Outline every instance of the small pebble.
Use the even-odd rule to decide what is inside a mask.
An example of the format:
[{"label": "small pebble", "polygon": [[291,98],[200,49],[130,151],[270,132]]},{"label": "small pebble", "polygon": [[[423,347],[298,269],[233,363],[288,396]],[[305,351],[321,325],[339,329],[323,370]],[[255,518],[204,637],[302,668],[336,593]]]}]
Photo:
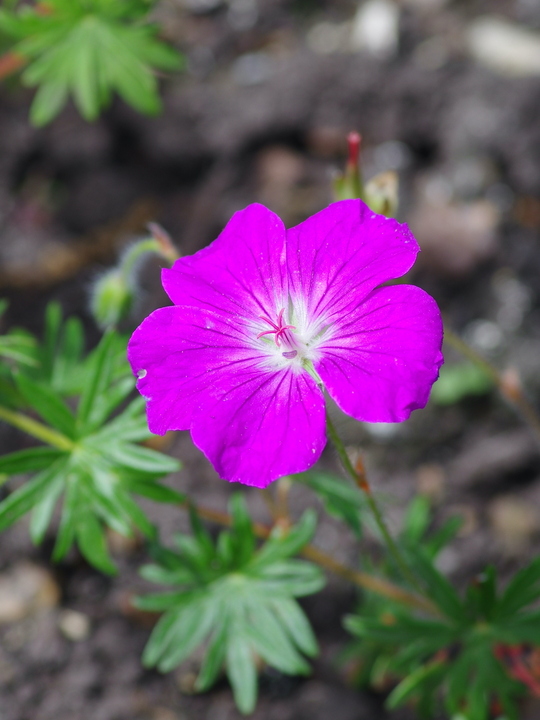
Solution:
[{"label": "small pebble", "polygon": [[73,642],[79,642],[88,638],[91,629],[90,620],[88,616],[80,612],[72,610],[66,609],[60,615],[58,622],[58,626],[62,634],[69,640]]},{"label": "small pebble", "polygon": [[39,610],[51,608],[57,605],[60,595],[60,591],[54,579],[47,570],[31,563],[22,563],[0,574],[0,623],[10,623],[21,619]]}]

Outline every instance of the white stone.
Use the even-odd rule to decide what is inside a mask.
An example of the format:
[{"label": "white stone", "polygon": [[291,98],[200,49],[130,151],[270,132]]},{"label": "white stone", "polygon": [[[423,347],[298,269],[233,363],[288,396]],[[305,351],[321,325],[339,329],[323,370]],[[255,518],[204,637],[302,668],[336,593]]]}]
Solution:
[{"label": "white stone", "polygon": [[382,59],[391,57],[397,52],[400,10],[397,4],[391,0],[369,0],[358,8],[352,26],[350,43],[352,50],[365,50],[374,56]]},{"label": "white stone", "polygon": [[505,75],[516,76],[528,76],[540,74],[540,34],[506,21],[495,16],[484,16],[471,23],[467,32],[467,43],[469,51],[477,61],[495,71]]}]

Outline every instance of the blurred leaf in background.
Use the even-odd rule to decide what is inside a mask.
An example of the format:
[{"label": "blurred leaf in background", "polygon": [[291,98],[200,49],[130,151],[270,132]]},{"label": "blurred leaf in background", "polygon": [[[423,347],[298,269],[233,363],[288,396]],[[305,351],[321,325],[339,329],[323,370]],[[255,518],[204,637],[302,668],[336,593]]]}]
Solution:
[{"label": "blurred leaf in background", "polygon": [[397,603],[366,593],[356,614],[345,618],[345,627],[360,641],[349,648],[345,658],[354,662],[358,682],[391,691],[387,698],[387,706],[391,709],[413,702],[420,719],[439,717],[441,704],[453,720],[488,720],[493,717],[518,720],[520,700],[529,688],[535,695],[540,688],[540,679],[521,659],[524,653],[540,643],[540,559],[536,559],[521,569],[503,589],[498,587],[495,569],[490,567],[474,578],[463,595],[459,594],[436,566],[438,556],[459,530],[459,518],[450,518],[436,530],[431,529],[432,515],[427,498],[418,495],[408,507],[400,541],[424,593],[433,603],[437,613],[431,618],[416,616]]},{"label": "blurred leaf in background", "polygon": [[183,57],[157,38],[157,25],[148,22],[148,13],[155,2],[142,0],[49,0],[15,8],[4,7],[0,12],[0,31],[16,41],[11,50],[17,56],[26,59],[28,64],[22,75],[23,84],[38,88],[31,110],[31,121],[38,126],[48,123],[59,113],[71,94],[78,109],[85,119],[90,121],[97,118],[101,109],[109,105],[113,93],[117,92],[126,102],[142,113],[157,114],[161,108],[155,70],[172,71],[182,69]]},{"label": "blurred leaf in background", "polygon": [[488,394],[494,387],[493,378],[477,365],[468,361],[454,364],[446,364],[441,368],[439,378],[432,387],[431,400],[440,405],[452,405],[469,396],[478,396]]}]

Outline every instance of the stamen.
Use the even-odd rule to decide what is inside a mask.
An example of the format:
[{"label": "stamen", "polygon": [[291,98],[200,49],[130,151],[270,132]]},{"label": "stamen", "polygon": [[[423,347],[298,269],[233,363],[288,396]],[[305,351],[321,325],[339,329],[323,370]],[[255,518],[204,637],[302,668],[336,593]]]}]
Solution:
[{"label": "stamen", "polygon": [[285,310],[284,308],[278,313],[277,324],[263,316],[258,316],[273,328],[272,330],[264,331],[258,334],[257,340],[265,335],[276,334],[274,339],[277,347],[280,347],[281,336],[289,329],[294,330],[297,328],[291,325],[283,325],[283,317]]}]

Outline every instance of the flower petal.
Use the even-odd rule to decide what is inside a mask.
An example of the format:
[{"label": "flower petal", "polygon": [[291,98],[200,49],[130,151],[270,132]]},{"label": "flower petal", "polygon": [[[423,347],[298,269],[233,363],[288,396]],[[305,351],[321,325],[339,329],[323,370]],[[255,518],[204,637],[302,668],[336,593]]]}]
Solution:
[{"label": "flower petal", "polygon": [[176,261],[172,269],[163,269],[162,274],[163,287],[176,305],[196,306],[225,312],[242,317],[259,316],[281,305],[287,296],[287,282],[285,246],[286,236],[284,225],[279,217],[260,204],[252,204],[242,211],[235,213],[218,238],[210,245],[192,256],[185,257]]},{"label": "flower petal", "polygon": [[425,406],[432,385],[438,376],[438,371],[443,362],[441,348],[443,331],[440,313],[434,300],[422,290],[413,286],[401,285],[377,289],[348,317],[333,329],[333,335],[320,349],[322,358],[314,364],[329,393],[343,411],[359,420],[374,422],[397,422],[407,419],[413,410]]},{"label": "flower petal", "polygon": [[326,443],[324,396],[310,375],[289,370],[261,374],[259,367],[227,372],[206,397],[192,422],[192,439],[214,466],[219,475],[224,479],[258,487],[266,487],[271,481],[288,474],[304,471],[317,461]]},{"label": "flower petal", "polygon": [[247,345],[235,320],[226,314],[175,306],[158,309],[149,316],[132,335],[128,347],[128,358],[134,372],[139,378],[137,385],[139,392],[148,399],[147,413],[150,430],[157,434],[164,434],[169,430],[185,430],[190,428],[193,414],[201,406],[202,397],[210,385],[218,383],[243,367],[249,367],[260,360],[260,354]]},{"label": "flower petal", "polygon": [[287,262],[290,276],[289,287],[293,299],[304,298],[305,310],[309,318],[323,317],[326,321],[342,315],[352,306],[363,300],[370,292],[383,282],[400,277],[408,271],[414,263],[419,248],[407,225],[374,213],[362,200],[345,200],[333,204],[287,231]]}]

